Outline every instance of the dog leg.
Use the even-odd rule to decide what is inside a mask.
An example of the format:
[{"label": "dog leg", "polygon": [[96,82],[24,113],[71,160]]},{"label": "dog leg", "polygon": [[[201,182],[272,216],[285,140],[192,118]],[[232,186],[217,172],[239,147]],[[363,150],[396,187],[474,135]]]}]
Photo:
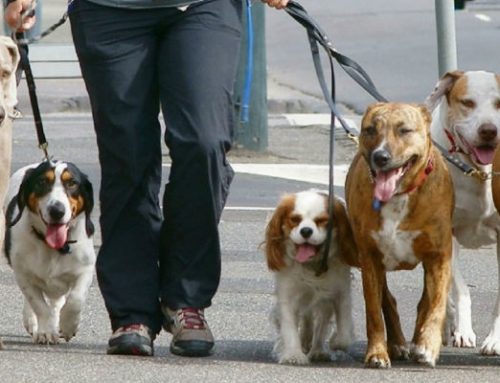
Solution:
[{"label": "dog leg", "polygon": [[422,297],[418,305],[417,323],[416,323],[412,346],[410,354],[413,359],[420,363],[434,367],[438,358],[442,340],[442,330],[445,319],[447,298],[451,274],[451,244],[449,254],[445,252],[430,254],[423,259],[424,277],[424,287]]},{"label": "dog leg", "polygon": [[300,334],[300,339],[302,347],[303,352],[307,354],[311,349],[313,344],[314,324],[314,319],[315,315],[310,313],[304,315],[300,320],[299,328]]},{"label": "dog leg", "polygon": [[368,344],[365,359],[365,366],[373,368],[388,368],[392,365],[389,357],[385,340],[384,327],[384,323],[382,315],[382,301],[383,283],[385,271],[383,269],[382,265],[375,265],[374,255],[370,254],[363,254],[361,258],[362,260],[362,273],[363,289],[365,304],[366,320]]},{"label": "dog leg", "polygon": [[386,327],[387,337],[387,345],[390,357],[395,360],[405,360],[409,359],[409,351],[401,326],[399,315],[397,309],[397,304],[396,300],[389,290],[386,277],[384,280],[384,291],[382,301],[382,308]]},{"label": "dog leg", "polygon": [[[480,353],[484,355],[500,355],[500,242],[497,240],[497,266],[499,271],[498,278],[498,283],[499,289],[497,293],[497,299],[494,310],[493,315],[494,319],[492,327],[488,335],[481,346]],[[498,231],[497,233],[497,238],[500,238]]]},{"label": "dog leg", "polygon": [[59,340],[56,317],[54,310],[47,304],[45,297],[42,291],[36,287],[32,285],[23,277],[16,275],[17,282],[24,296],[37,318],[38,328],[33,332],[32,336],[35,343],[42,344],[57,344]]},{"label": "dog leg", "polygon": [[92,281],[92,271],[82,274],[77,280],[74,286],[66,297],[65,303],[60,312],[60,324],[59,324],[61,336],[67,341],[76,335],[79,325],[82,307],[85,301],[86,295]]},{"label": "dog leg", "polygon": [[[451,321],[451,335],[452,345],[455,347],[467,347],[471,348],[476,346],[476,336],[472,328],[471,311],[471,302],[469,290],[460,272],[458,263],[459,245],[454,237],[453,242],[452,273],[452,280],[449,298],[449,304],[454,306],[454,316],[453,316],[447,320]],[[449,309],[449,314],[453,315],[453,313]]]},{"label": "dog leg", "polygon": [[[298,329],[298,307],[300,303],[295,299],[285,296],[278,296],[278,303],[280,322],[280,335],[283,346],[282,352],[278,356],[278,362],[281,364],[285,364],[304,365],[309,364],[309,360],[302,350]],[[286,291],[286,289],[278,289],[278,291]]]},{"label": "dog leg", "polygon": [[23,325],[26,330],[31,336],[38,331],[38,325],[37,318],[29,303],[26,299],[24,299],[23,314]]},{"label": "dog leg", "polygon": [[354,341],[354,331],[352,315],[352,307],[351,292],[350,288],[347,288],[340,293],[338,298],[334,303],[336,323],[336,330],[330,340],[329,345],[331,350],[341,350],[347,352],[348,349]]},{"label": "dog leg", "polygon": [[314,324],[312,331],[312,338],[311,349],[307,355],[310,361],[329,361],[331,360],[329,352],[325,346],[325,340],[331,323],[333,312],[333,305],[331,301],[320,302],[320,307],[313,311],[314,317],[310,319]]}]

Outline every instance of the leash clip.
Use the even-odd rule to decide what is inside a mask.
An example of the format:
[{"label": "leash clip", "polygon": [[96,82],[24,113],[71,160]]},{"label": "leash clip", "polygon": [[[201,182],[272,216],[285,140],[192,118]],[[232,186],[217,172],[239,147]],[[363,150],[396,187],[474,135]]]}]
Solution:
[{"label": "leash clip", "polygon": [[356,135],[352,133],[348,133],[347,136],[350,139],[357,145],[355,146],[359,146],[359,136]]},{"label": "leash clip", "polygon": [[475,178],[480,181],[483,182],[487,181],[490,177],[490,174],[486,173],[486,172],[475,169],[474,169],[469,172],[466,172],[465,174],[474,178]]},{"label": "leash clip", "polygon": [[48,152],[48,144],[47,142],[43,142],[39,144],[38,147],[43,151],[45,159],[48,161],[50,160]]}]

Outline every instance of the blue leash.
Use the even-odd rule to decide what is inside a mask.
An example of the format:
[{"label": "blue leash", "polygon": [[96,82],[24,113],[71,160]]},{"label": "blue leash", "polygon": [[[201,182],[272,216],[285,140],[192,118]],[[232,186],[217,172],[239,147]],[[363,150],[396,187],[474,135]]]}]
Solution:
[{"label": "blue leash", "polygon": [[241,108],[240,119],[241,123],[246,124],[249,120],[249,111],[251,92],[251,88],[253,77],[253,66],[254,40],[252,12],[252,0],[246,0],[247,30],[247,59],[243,92],[241,104]]}]

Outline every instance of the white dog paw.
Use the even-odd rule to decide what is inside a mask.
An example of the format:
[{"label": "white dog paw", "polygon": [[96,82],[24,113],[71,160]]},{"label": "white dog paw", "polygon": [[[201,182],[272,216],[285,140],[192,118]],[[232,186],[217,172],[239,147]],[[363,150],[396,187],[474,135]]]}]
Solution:
[{"label": "white dog paw", "polygon": [[60,334],[62,338],[64,338],[67,342],[77,334],[79,322],[77,321],[64,320],[66,321],[61,320],[60,325]]},{"label": "white dog paw", "polygon": [[59,342],[59,335],[56,333],[42,332],[38,332],[33,334],[33,339],[34,343],[39,344],[47,344],[45,345],[52,344],[58,344]]},{"label": "white dog paw", "polygon": [[476,347],[476,336],[474,332],[473,332],[471,328],[469,331],[454,331],[452,334],[451,340],[451,344],[455,347],[462,348],[471,348]]},{"label": "white dog paw", "polygon": [[300,365],[307,365],[310,363],[309,359],[303,352],[299,351],[294,351],[296,352],[287,352],[282,355],[279,359],[279,363],[281,364]]},{"label": "white dog paw", "polygon": [[423,346],[412,345],[410,352],[410,355],[412,359],[419,363],[427,365],[431,367],[435,367],[436,363],[436,357],[432,357],[432,352],[425,347]]},{"label": "white dog paw", "polygon": [[500,355],[500,339],[494,336],[490,333],[484,341],[479,352],[483,355]]}]

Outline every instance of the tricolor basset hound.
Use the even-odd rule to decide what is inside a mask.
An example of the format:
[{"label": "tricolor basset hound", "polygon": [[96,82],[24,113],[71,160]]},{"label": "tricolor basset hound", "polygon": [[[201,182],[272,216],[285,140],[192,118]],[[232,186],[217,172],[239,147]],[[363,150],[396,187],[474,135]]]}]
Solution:
[{"label": "tricolor basset hound", "polygon": [[93,242],[94,227],[90,217],[93,206],[93,188],[86,175],[79,170],[73,163],[46,161],[27,166],[15,172],[11,178],[7,201],[6,218],[7,228],[5,240],[5,253],[14,272],[16,281],[24,296],[23,325],[32,336],[35,343],[48,344],[58,343],[60,336],[68,341],[76,334],[80,320],[81,311],[92,279],[96,258]]}]

